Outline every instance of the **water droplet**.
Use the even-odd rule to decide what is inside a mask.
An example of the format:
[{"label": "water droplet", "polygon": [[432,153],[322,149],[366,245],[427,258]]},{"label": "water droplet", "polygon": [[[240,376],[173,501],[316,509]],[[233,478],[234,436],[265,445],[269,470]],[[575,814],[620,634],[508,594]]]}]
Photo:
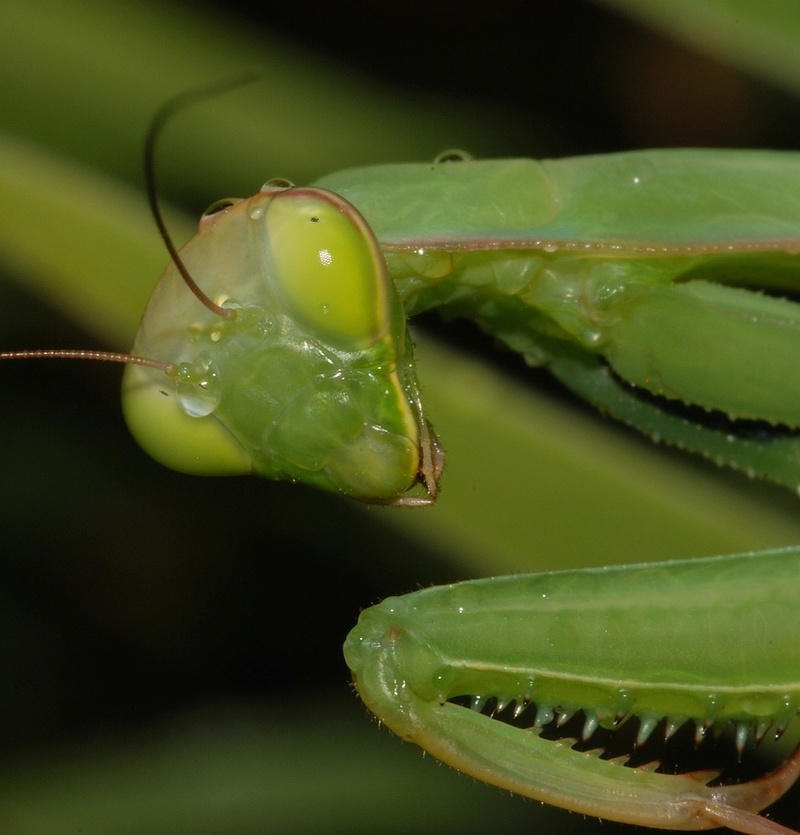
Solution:
[{"label": "water droplet", "polygon": [[434,159],[434,164],[469,161],[473,159],[472,155],[467,152],[460,149],[448,149],[437,155]]},{"label": "water droplet", "polygon": [[192,363],[181,363],[178,371],[176,384],[178,397],[182,407],[187,414],[192,417],[204,417],[214,412],[218,406],[221,398],[221,389],[216,368],[212,360],[206,355],[202,355]]},{"label": "water droplet", "polygon": [[223,198],[212,203],[204,212],[202,216],[203,220],[225,211],[240,202],[241,202],[241,198]]},{"label": "water droplet", "polygon": [[295,187],[295,184],[291,181],[285,178],[276,177],[278,178],[272,178],[264,183],[260,190],[261,192],[265,192],[277,190],[283,190]]}]

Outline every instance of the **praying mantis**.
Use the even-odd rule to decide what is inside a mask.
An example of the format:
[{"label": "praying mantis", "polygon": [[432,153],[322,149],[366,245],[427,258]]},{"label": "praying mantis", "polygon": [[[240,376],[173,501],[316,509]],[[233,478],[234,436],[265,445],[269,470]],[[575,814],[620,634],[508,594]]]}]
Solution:
[{"label": "praying mantis", "polygon": [[[437,303],[456,315],[470,315],[533,363],[547,363],[557,376],[596,405],[645,431],[746,471],[796,487],[795,418],[766,402],[780,390],[797,390],[792,369],[771,367],[773,356],[795,357],[798,319],[795,305],[780,297],[754,296],[740,285],[765,286],[797,270],[797,244],[791,238],[791,207],[772,227],[769,208],[758,200],[760,175],[773,170],[777,181],[791,183],[798,170],[794,155],[661,151],[547,162],[450,163],[370,169],[326,177],[321,184],[349,197],[364,212],[382,244],[401,295],[414,311]],[[696,621],[712,611],[718,627],[702,635],[704,645],[723,657],[727,639],[741,649],[750,644],[721,623],[749,623],[746,607],[773,608],[785,592],[789,610],[795,608],[799,553],[793,550],[707,562],[503,578],[413,593],[365,611],[344,650],[364,701],[389,727],[457,768],[515,791],[588,813],[653,827],[700,829],[723,825],[748,833],[788,831],[754,815],[797,777],[800,761],[797,752],[769,777],[731,789],[708,789],[710,774],[681,778],[629,769],[542,741],[534,730],[566,724],[581,709],[586,717],[576,736],[588,742],[597,724],[615,727],[638,715],[640,746],[665,716],[667,737],[692,716],[699,741],[709,727],[739,720],[737,747],[796,712],[798,657],[794,640],[800,627],[784,614],[787,652],[770,664],[766,643],[746,626],[755,656],[700,684],[709,665],[698,657]],[[723,416],[675,416],[668,400],[693,404]],[[395,214],[382,199],[392,185],[408,189]],[[777,674],[766,689],[750,678],[761,663]],[[746,400],[738,400],[743,380],[760,377]],[[497,720],[524,716],[535,713],[523,729]],[[500,209],[493,200],[494,187],[510,199]],[[695,686],[702,705],[682,701]],[[751,207],[760,219],[752,225],[742,217]],[[642,400],[631,386],[648,389],[653,397]],[[669,658],[658,655],[659,640],[668,647]],[[493,216],[504,226],[486,233]],[[514,200],[515,187],[529,199]],[[755,582],[766,597],[752,593]]]},{"label": "praying mantis", "polygon": [[[126,362],[123,405],[132,432],[153,456],[180,470],[214,474],[249,472],[307,483],[359,499],[416,507],[436,501],[444,455],[423,407],[404,317],[430,307],[473,318],[532,363],[543,364],[595,405],[653,435],[786,485],[798,485],[794,408],[798,313],[792,302],[742,289],[751,286],[782,291],[798,267],[792,197],[800,183],[800,163],[793,155],[665,151],[550,161],[472,161],[455,154],[427,164],[345,171],[304,189],[273,179],[253,198],[216,204],[204,217],[198,235],[179,252],[155,290],[130,355],[71,352],[6,353],[0,356],[80,356]],[[711,776],[675,777],[592,758],[454,702],[450,698],[492,699],[498,716],[514,701],[517,717],[536,703],[535,729],[583,710],[586,741],[596,725],[618,725],[637,716],[642,746],[662,717],[674,724],[694,719],[698,732],[733,721],[742,742],[784,728],[797,710],[794,592],[800,555],[793,551],[686,564],[481,581],[389,601],[365,613],[347,642],[346,657],[367,704],[388,726],[465,771],[534,797],[605,817],[663,827],[706,828],[725,824],[753,834],[788,831],[755,814],[795,781],[800,761],[794,754],[772,774],[736,789],[705,790]],[[669,633],[678,605],[687,607],[683,624],[702,617],[718,656],[729,627],[775,617],[787,637],[765,661],[762,633],[744,627],[737,643],[743,660],[703,678],[707,664],[695,652],[696,633]],[[595,647],[586,661],[576,656],[588,606],[619,629],[605,651],[627,663],[612,675]],[[566,639],[559,645],[559,673],[550,675],[526,649],[553,629],[535,626],[542,599]],[[676,650],[675,670],[654,685],[641,661],[652,649],[655,633]],[[619,615],[619,599],[652,601],[636,617],[646,624],[618,651],[631,607]],[[515,748],[520,776],[498,778],[494,764]],[[425,629],[454,615],[438,649]],[[676,401],[712,413],[710,418],[675,414]],[[481,656],[472,629],[495,639]],[[407,694],[424,724],[410,723]],[[552,786],[539,772],[563,769]],[[635,811],[643,797],[655,811]],[[625,798],[610,804],[614,784]],[[753,608],[751,588],[764,589]]]},{"label": "praying mantis", "polygon": [[[800,207],[790,196],[800,185],[800,168],[794,155],[664,150],[555,161],[444,161],[356,170],[322,179],[313,190],[272,181],[250,200],[215,206],[181,256],[189,275],[211,274],[204,290],[212,304],[199,312],[177,268],[168,270],[153,295],[132,352],[136,357],[164,357],[179,369],[180,394],[169,403],[162,386],[163,366],[131,365],[125,374],[124,405],[129,425],[148,451],[166,464],[189,472],[255,473],[306,482],[355,497],[408,505],[435,501],[442,464],[441,448],[424,415],[402,317],[436,306],[449,315],[471,316],[533,364],[543,365],[594,405],[658,438],[739,469],[796,488],[800,483],[796,414],[782,392],[800,384],[793,358],[800,345],[800,317],[793,302],[743,289],[744,284],[780,292],[797,267],[798,242],[790,236]],[[270,367],[292,370],[286,384],[271,386],[268,405],[243,406],[256,387],[238,363],[252,364],[257,344],[270,354]],[[259,408],[261,417],[227,415],[228,409]],[[427,498],[403,495],[416,482],[423,483]],[[234,289],[225,279],[236,268],[244,276]],[[691,418],[674,412],[675,402],[694,408]],[[302,263],[303,282],[294,279],[293,266]],[[279,240],[298,241],[282,254]],[[778,195],[786,215],[771,206]],[[656,221],[636,221],[649,210]]]}]

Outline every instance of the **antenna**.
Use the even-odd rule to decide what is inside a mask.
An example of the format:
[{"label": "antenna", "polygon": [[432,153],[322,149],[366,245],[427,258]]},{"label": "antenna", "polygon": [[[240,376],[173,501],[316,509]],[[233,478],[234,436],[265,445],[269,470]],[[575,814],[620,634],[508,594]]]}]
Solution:
[{"label": "antenna", "polygon": [[[253,70],[226,80],[175,96],[159,109],[149,127],[145,138],[143,163],[146,191],[149,205],[161,237],[175,265],[187,286],[205,307],[222,318],[229,319],[236,317],[236,310],[223,308],[212,301],[197,285],[182,260],[169,234],[160,209],[157,195],[154,160],[156,144],[167,122],[180,111],[198,102],[260,79],[261,75]],[[176,376],[179,367],[173,363],[118,352],[76,349],[34,349],[35,350],[0,351],[0,360],[33,359],[72,359],[111,362],[149,367],[162,371],[169,376]]]},{"label": "antenna", "polygon": [[163,218],[158,199],[155,172],[155,150],[157,142],[167,122],[178,113],[196,103],[258,80],[263,76],[251,70],[229,79],[179,94],[168,101],[158,110],[151,123],[145,138],[143,161],[146,192],[150,208],[162,239],[174,264],[187,286],[200,302],[214,314],[226,319],[236,318],[236,310],[223,308],[208,297],[194,280],[180,256],[172,240]]}]

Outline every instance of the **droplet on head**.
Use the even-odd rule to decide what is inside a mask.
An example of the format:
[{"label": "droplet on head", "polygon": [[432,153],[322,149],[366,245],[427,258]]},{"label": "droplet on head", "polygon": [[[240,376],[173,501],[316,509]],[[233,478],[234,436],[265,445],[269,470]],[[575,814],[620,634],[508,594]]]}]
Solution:
[{"label": "droplet on head", "polygon": [[241,198],[222,198],[213,203],[203,212],[202,219],[203,220],[225,211],[240,202],[241,202]]},{"label": "droplet on head", "polygon": [[295,188],[295,184],[291,181],[285,178],[276,177],[269,180],[264,183],[260,190],[262,192],[277,190],[283,190],[291,188]]},{"label": "droplet on head", "polygon": [[471,154],[461,149],[448,149],[438,154],[434,159],[434,164],[471,161],[473,157]]},{"label": "droplet on head", "polygon": [[179,401],[186,414],[192,417],[204,417],[214,412],[220,403],[221,391],[215,364],[208,356],[201,356],[192,363],[181,363],[178,370],[176,386]]}]

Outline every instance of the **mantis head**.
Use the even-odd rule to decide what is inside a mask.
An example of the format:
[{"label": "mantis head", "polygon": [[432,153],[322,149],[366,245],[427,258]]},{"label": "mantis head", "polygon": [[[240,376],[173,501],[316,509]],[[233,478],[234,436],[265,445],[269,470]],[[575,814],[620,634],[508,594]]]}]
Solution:
[{"label": "mantis head", "polygon": [[[284,181],[270,181],[252,198],[217,202],[202,218],[198,232],[163,274],[148,303],[131,354],[167,358],[169,372],[133,363],[126,368],[123,384],[123,408],[131,433],[149,454],[169,467],[186,472],[213,475],[248,473],[305,483],[361,499],[397,504],[428,504],[435,498],[442,461],[441,449],[423,414],[404,313],[375,237],[358,211],[340,196],[320,189],[296,188]],[[197,282],[209,303],[200,304],[184,282],[185,271]],[[416,483],[422,483],[428,496],[403,496]]]}]

